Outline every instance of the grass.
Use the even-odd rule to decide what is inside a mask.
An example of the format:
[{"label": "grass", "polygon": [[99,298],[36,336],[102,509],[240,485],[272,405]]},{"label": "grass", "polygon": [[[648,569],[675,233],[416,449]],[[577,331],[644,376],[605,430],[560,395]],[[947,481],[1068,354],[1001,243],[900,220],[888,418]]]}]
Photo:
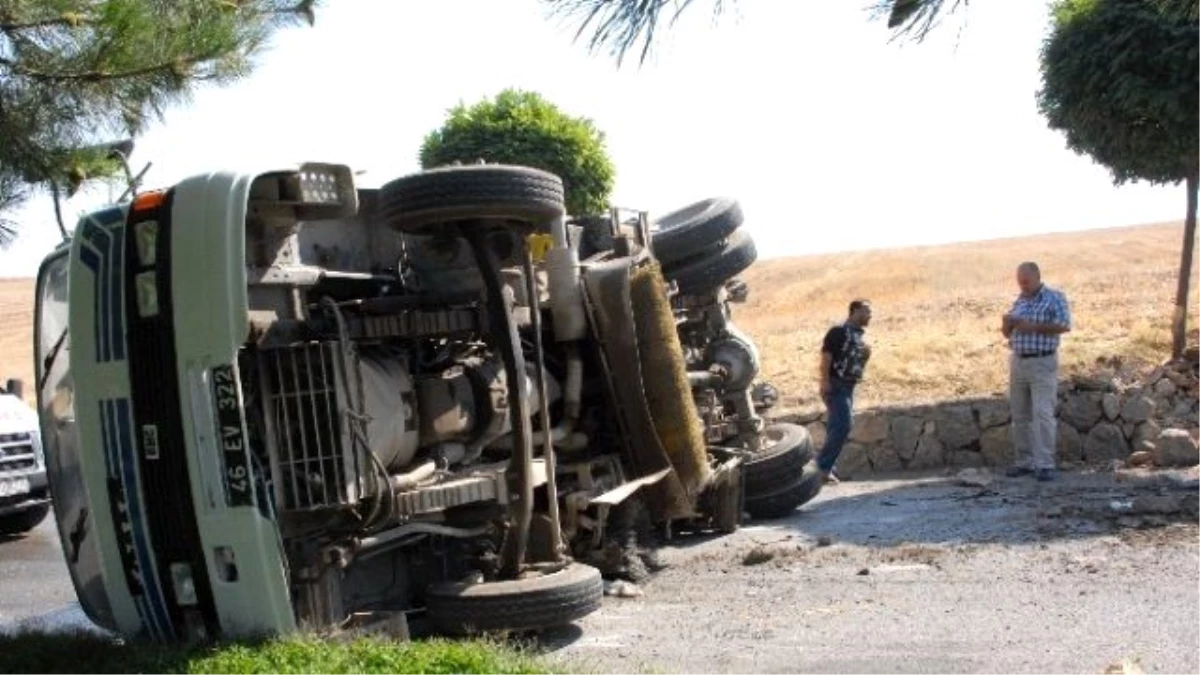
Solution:
[{"label": "grass", "polygon": [[428,673],[551,673],[549,665],[534,656],[498,642],[433,640],[406,642],[391,642],[376,638],[361,638],[345,642],[307,638],[291,638],[265,642],[193,647],[172,647],[148,644],[127,644],[113,638],[91,633],[30,633],[0,636],[0,672],[59,673]]},{"label": "grass", "polygon": [[[1064,374],[1089,374],[1116,355],[1127,368],[1157,365],[1170,356],[1170,322],[1174,304],[1182,223],[1173,223],[940,246],[850,253],[761,261],[743,275],[751,288],[748,303],[735,307],[735,321],[755,339],[762,352],[763,377],[778,386],[786,409],[819,405],[816,376],[821,338],[828,327],[844,319],[848,302],[857,296],[872,300],[874,316],[867,335],[874,348],[866,379],[856,394],[856,407],[910,404],[999,393],[1007,388],[1007,349],[998,327],[1016,294],[1015,267],[1025,259],[1040,262],[1046,283],[1065,291],[1072,306],[1074,329],[1064,340],[1062,352]],[[1197,283],[1194,279],[1188,326],[1195,327]]]},{"label": "grass", "polygon": [[[1128,364],[1156,365],[1168,357],[1182,223],[1169,223],[930,247],[858,252],[760,261],[743,276],[750,285],[749,302],[735,308],[735,321],[755,339],[762,353],[763,377],[778,386],[786,408],[818,406],[816,379],[820,341],[827,327],[843,319],[850,299],[861,296],[873,300],[874,318],[867,334],[874,348],[865,383],[857,392],[856,407],[924,403],[959,397],[984,396],[1006,390],[1006,348],[998,330],[1001,315],[1008,309],[1016,293],[1014,271],[1021,260],[1038,260],[1048,284],[1063,289],[1072,305],[1074,329],[1065,339],[1062,355],[1067,374],[1082,374],[1096,370],[1098,360],[1118,355]],[[20,376],[27,381],[26,396],[32,400],[32,279],[0,280],[0,377]],[[1189,326],[1196,326],[1198,283],[1194,279]]]}]

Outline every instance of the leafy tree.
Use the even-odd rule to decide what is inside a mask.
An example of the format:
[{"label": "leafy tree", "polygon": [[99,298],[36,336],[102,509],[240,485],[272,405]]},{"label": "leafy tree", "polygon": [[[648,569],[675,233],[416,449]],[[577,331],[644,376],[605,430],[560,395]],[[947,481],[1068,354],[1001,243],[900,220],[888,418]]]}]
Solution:
[{"label": "leafy tree", "polygon": [[[644,62],[652,48],[656,34],[664,26],[669,29],[684,11],[693,5],[693,0],[543,0],[554,15],[576,19],[578,23],[577,39],[590,31],[589,48],[593,52],[607,47],[620,64],[631,50],[637,50],[639,63]],[[935,27],[942,16],[966,7],[968,0],[876,0],[869,8],[872,18],[887,17],[888,27],[898,35],[922,39]],[[714,17],[720,16],[733,0],[710,0]]]},{"label": "leafy tree", "polygon": [[1053,7],[1053,28],[1043,47],[1041,57],[1042,86],[1037,103],[1052,129],[1064,132],[1069,148],[1109,168],[1115,185],[1142,180],[1155,184],[1186,184],[1187,208],[1173,328],[1173,357],[1179,357],[1184,349],[1188,293],[1196,229],[1197,188],[1200,177],[1200,42],[1195,3],[1157,2],[1150,0],[1059,0]]},{"label": "leafy tree", "polygon": [[535,92],[507,89],[498,94],[494,100],[484,99],[470,106],[460,104],[450,110],[445,124],[425,138],[419,153],[420,165],[427,169],[456,162],[473,163],[481,160],[486,162],[524,165],[548,171],[559,176],[564,182],[568,212],[577,216],[603,213],[609,207],[609,198],[614,184],[615,170],[605,147],[604,136],[589,119],[570,116]]},{"label": "leafy tree", "polygon": [[312,24],[315,0],[0,0],[0,140],[0,246],[12,242],[17,226],[1,216],[24,201],[41,185],[62,186],[71,194],[87,178],[110,175],[116,166],[104,141],[116,136],[136,135],[173,104],[186,101],[200,83],[224,84],[245,76],[252,69],[252,58],[277,29],[305,20]]}]

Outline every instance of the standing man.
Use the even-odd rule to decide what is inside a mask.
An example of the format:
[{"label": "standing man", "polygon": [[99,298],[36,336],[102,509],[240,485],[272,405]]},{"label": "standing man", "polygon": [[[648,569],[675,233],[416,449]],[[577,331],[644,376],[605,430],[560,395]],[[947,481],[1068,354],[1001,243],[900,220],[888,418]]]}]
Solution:
[{"label": "standing man", "polygon": [[871,308],[868,300],[856,299],[850,303],[848,319],[842,324],[831,328],[824,337],[820,370],[820,389],[827,411],[827,433],[825,443],[818,456],[818,465],[826,483],[838,483],[834,468],[851,429],[853,397],[854,388],[861,379],[871,352],[864,340],[864,330],[871,320]]},{"label": "standing man", "polygon": [[1038,265],[1032,262],[1024,262],[1017,268],[1017,282],[1021,292],[1009,313],[1003,316],[1002,333],[1008,340],[1011,352],[1010,363],[1010,402],[1012,415],[1013,443],[1016,454],[1016,464],[1006,473],[1011,477],[1035,475],[1038,481],[1051,481],[1055,479],[1056,431],[1055,408],[1057,397],[1058,371],[1058,351],[1061,335],[1072,329],[1068,303],[1064,293],[1043,285]]}]

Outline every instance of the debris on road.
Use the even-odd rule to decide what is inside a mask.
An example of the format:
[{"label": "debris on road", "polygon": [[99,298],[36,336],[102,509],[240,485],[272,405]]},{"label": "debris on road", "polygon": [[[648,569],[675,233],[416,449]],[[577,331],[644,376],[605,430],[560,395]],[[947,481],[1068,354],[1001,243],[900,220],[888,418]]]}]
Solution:
[{"label": "debris on road", "polygon": [[955,480],[956,484],[967,487],[985,488],[990,486],[994,481],[994,477],[992,473],[986,470],[974,468],[965,468],[956,475]]},{"label": "debris on road", "polygon": [[644,592],[638,585],[628,581],[622,580],[606,581],[604,585],[604,595],[607,596],[623,598],[634,598],[643,596]]},{"label": "debris on road", "polygon": [[1141,667],[1140,660],[1135,658],[1125,658],[1121,660],[1111,663],[1104,671],[1105,675],[1143,675],[1145,671]]},{"label": "debris on road", "polygon": [[767,547],[760,545],[750,550],[743,558],[743,565],[750,566],[766,563],[775,558],[776,553]]}]

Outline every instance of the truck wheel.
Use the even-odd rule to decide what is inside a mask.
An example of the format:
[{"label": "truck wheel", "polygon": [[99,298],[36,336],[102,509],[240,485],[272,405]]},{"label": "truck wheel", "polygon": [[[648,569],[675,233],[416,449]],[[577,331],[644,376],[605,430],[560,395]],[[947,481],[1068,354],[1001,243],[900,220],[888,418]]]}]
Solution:
[{"label": "truck wheel", "polygon": [[665,267],[671,267],[672,263],[683,261],[718,245],[737,229],[745,221],[739,202],[724,198],[710,198],[684,207],[663,216],[657,220],[658,230],[652,237],[651,246],[655,256]]},{"label": "truck wheel", "polygon": [[796,424],[780,423],[768,426],[762,433],[769,443],[744,465],[746,493],[745,500],[746,510],[753,518],[768,519],[786,516],[798,507],[814,498],[822,487],[822,476],[814,460],[814,449],[811,436],[805,427]]},{"label": "truck wheel", "polygon": [[438,631],[456,635],[489,632],[513,632],[537,630],[566,624],[590,614],[601,606],[603,594],[603,584],[600,572],[595,568],[577,563],[571,563],[560,571],[533,578],[475,584],[449,583],[435,585],[426,594],[427,613]]},{"label": "truck wheel", "polygon": [[748,493],[745,502],[747,512],[753,517],[759,519],[771,519],[784,517],[792,513],[795,509],[813,499],[820,492],[823,482],[822,475],[815,462],[809,462],[804,468],[801,477],[793,483],[768,493],[754,495]]},{"label": "truck wheel", "polygon": [[20,512],[0,516],[0,534],[9,535],[23,534],[37,527],[48,515],[50,508],[50,503],[43,503]]},{"label": "truck wheel", "polygon": [[689,295],[699,295],[717,290],[727,281],[751,266],[757,258],[757,251],[753,240],[747,232],[738,230],[728,237],[725,242],[711,252],[673,268],[664,270],[664,276],[669,280],[675,281],[681,293]]},{"label": "truck wheel", "polygon": [[806,464],[813,459],[814,451],[811,436],[804,426],[786,423],[768,425],[762,433],[767,442],[763,448],[744,464],[746,494],[748,499],[760,495],[772,493],[784,486],[790,486],[801,478]]},{"label": "truck wheel", "polygon": [[565,215],[564,188],[561,179],[556,175],[530,167],[482,164],[443,167],[405,176],[385,184],[380,190],[379,207],[382,220],[402,232],[413,234],[432,234],[440,230],[445,223],[482,218],[497,218],[526,222],[534,229],[547,229],[549,221]]}]

